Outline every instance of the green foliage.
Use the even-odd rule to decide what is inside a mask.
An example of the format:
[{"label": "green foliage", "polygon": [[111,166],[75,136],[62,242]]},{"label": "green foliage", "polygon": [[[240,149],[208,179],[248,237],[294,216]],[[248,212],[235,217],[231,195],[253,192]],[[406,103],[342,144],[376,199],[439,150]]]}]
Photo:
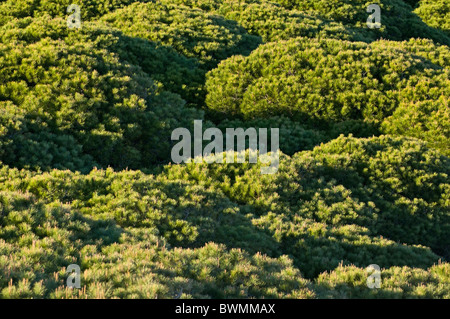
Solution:
[{"label": "green foliage", "polygon": [[[271,140],[270,128],[279,128],[279,138],[280,148],[283,153],[290,155],[302,150],[308,150],[321,143],[327,140],[328,136],[323,132],[311,129],[300,125],[283,116],[276,117],[262,118],[258,118],[253,120],[245,121],[235,119],[231,120],[227,119],[220,121],[218,128],[225,133],[227,128],[242,128],[245,130],[249,128],[255,128],[257,131],[261,128],[268,128],[268,140]],[[226,145],[224,140],[224,150]]]},{"label": "green foliage", "polygon": [[401,103],[392,116],[384,120],[383,127],[385,132],[401,135],[405,135],[414,137],[429,141],[429,146],[440,150],[445,155],[450,156],[450,109],[448,97],[442,97],[434,101],[421,101],[414,104],[408,103]]},{"label": "green foliage", "polygon": [[423,19],[422,20],[432,27],[446,31],[450,36],[450,5],[449,1],[445,0],[421,0],[418,6],[414,12]]},{"label": "green foliage", "polygon": [[172,48],[137,38],[125,36],[122,32],[109,28],[102,24],[85,22],[80,30],[72,31],[67,28],[64,20],[58,18],[52,19],[47,15],[37,18],[28,18],[12,21],[4,26],[0,35],[3,42],[19,41],[28,44],[35,43],[46,37],[56,40],[63,39],[69,45],[74,45],[86,42],[92,42],[100,49],[105,49],[119,55],[121,63],[127,63],[138,66],[153,79],[164,84],[164,89],[178,94],[190,104],[201,104],[204,98],[203,87],[205,70],[200,69],[200,65],[193,59],[186,58],[178,53]]},{"label": "green foliage", "polygon": [[[380,0],[369,2],[361,0],[239,0],[220,0],[216,1],[202,0],[176,0],[172,2],[215,13],[236,21],[252,33],[262,36],[265,41],[270,41],[293,38],[298,36],[334,38],[370,42],[381,38],[393,40],[406,40],[412,38],[428,38],[440,43],[450,45],[450,37],[437,29],[448,30],[442,26],[446,24],[445,17],[448,12],[446,0],[430,1],[420,1],[420,5],[415,11],[427,24],[412,12],[420,0]],[[368,5],[374,3],[379,4],[382,10],[381,19],[382,29],[368,29],[366,22],[370,14],[366,10]]]},{"label": "green foliage", "polygon": [[216,164],[202,165],[191,163],[184,167],[176,166],[169,167],[166,173],[170,179],[192,180],[196,184],[218,187],[235,202],[251,206],[255,211],[255,223],[270,232],[280,245],[281,252],[293,256],[294,261],[306,276],[313,276],[327,268],[335,268],[341,260],[361,266],[369,259],[384,267],[403,265],[414,259],[410,266],[425,265],[433,260],[432,254],[417,247],[403,247],[399,242],[414,245],[426,245],[442,256],[448,256],[450,244],[448,235],[450,231],[449,198],[449,159],[432,150],[428,150],[422,142],[411,139],[385,137],[362,139],[340,137],[309,152],[301,152],[290,158],[281,158],[278,174],[261,176],[259,167],[251,164]]},{"label": "green foliage", "polygon": [[[68,17],[67,8],[74,2],[70,0],[4,0],[0,5],[0,26],[12,18],[37,17],[47,14],[51,15],[53,17]],[[128,5],[137,1],[133,0],[77,0],[75,4],[79,5],[81,10],[81,16],[82,20],[91,19],[95,19],[105,14]],[[146,2],[150,0],[144,0],[140,2]]]},{"label": "green foliage", "polygon": [[249,35],[246,30],[234,21],[225,19],[221,16],[210,14],[199,9],[193,9],[186,6],[174,4],[169,0],[147,3],[136,3],[102,17],[102,20],[119,29],[129,36],[141,38],[171,46],[180,53],[186,56],[198,59],[209,69],[213,67],[220,61],[235,54],[248,54],[261,43],[260,37]]},{"label": "green foliage", "polygon": [[[170,298],[181,292],[185,298],[224,297],[301,297],[328,296],[319,279],[319,285],[301,278],[300,272],[311,279],[323,271],[335,269],[340,264],[364,267],[369,263],[376,263],[383,267],[403,266],[428,268],[440,258],[421,243],[441,252],[448,248],[449,202],[448,159],[424,148],[422,143],[406,139],[382,137],[373,139],[340,138],[312,151],[300,153],[291,159],[283,156],[278,174],[261,176],[258,165],[249,164],[168,166],[163,174],[154,176],[135,171],[94,170],[88,175],[57,170],[42,174],[3,167],[0,173],[0,242],[3,253],[0,262],[2,297],[154,298],[159,297]],[[79,263],[83,270],[83,289],[76,293],[64,288],[65,268],[69,263]],[[425,197],[422,188],[432,189]],[[421,193],[423,198],[410,200]],[[399,236],[407,244],[398,243]],[[433,285],[437,279],[427,279]]]},{"label": "green foliage", "polygon": [[408,4],[413,8],[415,8],[418,4],[421,1],[419,0],[404,0],[402,1]]},{"label": "green foliage", "polygon": [[331,272],[320,275],[317,280],[317,290],[319,298],[338,298],[342,299],[353,298],[387,298],[392,299],[403,298],[407,299],[416,298],[441,298],[446,299],[450,298],[450,264],[446,263],[433,266],[427,270],[418,269],[406,267],[395,267],[381,270],[381,289],[367,289],[367,280],[368,272],[363,269],[357,268],[353,266],[347,267],[340,267]]},{"label": "green foliage", "polygon": [[436,45],[433,41],[426,39],[412,39],[408,41],[397,42],[393,41],[383,41],[383,45],[391,49],[395,49],[407,52],[414,57],[430,62],[443,68],[450,69],[450,47],[445,45]]},{"label": "green foliage", "polygon": [[[118,298],[172,298],[179,294],[182,298],[229,297],[242,298],[246,297],[301,298],[314,296],[314,292],[308,289],[306,282],[286,255],[275,260],[259,254],[251,255],[239,249],[228,250],[222,245],[208,243],[197,249],[170,248],[164,239],[158,236],[158,230],[148,224],[146,228],[121,228],[111,218],[114,214],[103,217],[80,213],[76,203],[66,204],[59,202],[46,203],[32,195],[13,192],[2,192],[0,196],[0,206],[2,210],[0,234],[0,298]],[[81,278],[83,286],[80,291],[68,289],[65,284],[67,265],[77,262],[83,270]],[[97,204],[102,200],[97,198]]]},{"label": "green foliage", "polygon": [[[68,0],[8,0],[0,2],[0,298],[450,298],[450,157],[450,45],[447,1],[377,0],[382,8],[382,29],[369,29],[366,24],[368,2],[360,0],[173,0],[151,1],[111,0],[81,0],[82,28],[66,28]],[[193,120],[203,120],[203,128],[280,128],[280,162],[276,174],[261,175],[263,163],[223,164],[193,163],[170,165],[171,132],[180,126],[192,130]],[[67,265],[80,264],[82,290],[66,288]],[[381,265],[381,289],[369,289],[366,284],[368,264]]]},{"label": "green foliage", "polygon": [[288,10],[273,2],[266,1],[252,0],[241,1],[239,0],[226,0],[215,12],[222,15],[228,19],[235,20],[252,34],[260,35],[265,42],[280,40],[285,40],[301,36],[308,37],[333,38],[339,39],[363,41],[368,42],[374,40],[372,34],[363,30],[358,30],[355,28],[346,28],[343,24],[328,20],[312,13],[308,14],[297,10]]},{"label": "green foliage", "polygon": [[28,122],[23,110],[9,102],[0,102],[0,156],[5,163],[12,163],[17,167],[28,167],[34,170],[48,170],[52,168],[69,169],[83,171],[89,171],[95,164],[90,156],[83,154],[82,147],[71,135],[65,135],[52,133],[48,128],[33,124]]},{"label": "green foliage", "polygon": [[[241,116],[246,119],[279,115],[285,115],[299,122],[308,124],[315,123],[323,128],[328,128],[336,123],[349,120],[364,121],[366,126],[375,126],[391,115],[384,123],[386,132],[394,132],[418,137],[430,141],[435,146],[446,148],[449,142],[448,125],[448,106],[445,101],[450,94],[450,85],[448,63],[448,48],[434,53],[434,57],[428,60],[424,58],[428,53],[424,44],[420,40],[417,49],[402,50],[402,46],[388,41],[378,41],[371,44],[357,43],[330,39],[324,40],[298,38],[262,45],[248,57],[236,56],[223,62],[214,70],[207,74],[206,88],[208,92],[206,102],[209,109],[227,114]],[[414,132],[397,126],[396,118],[402,117],[405,111],[412,120]],[[417,109],[410,106],[415,104],[432,105],[429,111],[419,110],[431,116],[417,116]],[[408,44],[414,47],[412,40]]]},{"label": "green foliage", "polygon": [[[171,146],[170,131],[179,126],[189,127],[193,119],[202,117],[201,112],[184,107],[185,102],[177,95],[165,91],[140,68],[120,59],[131,57],[134,51],[124,54],[127,45],[134,44],[115,33],[94,25],[85,25],[82,32],[58,31],[64,29],[64,21],[56,19],[43,28],[44,20],[28,20],[16,22],[25,28],[18,32],[9,25],[4,26],[5,32],[3,38],[9,41],[0,44],[2,82],[0,86],[0,100],[7,101],[7,107],[2,113],[1,141],[4,154],[2,159],[5,163],[23,167],[40,166],[44,169],[51,167],[76,169],[85,171],[87,166],[92,168],[92,162],[84,159],[88,155],[102,166],[141,168],[169,159]],[[163,75],[163,64],[155,70],[155,78],[164,80],[169,87],[180,87],[189,77],[183,79],[183,73],[194,75],[188,71],[189,65],[180,70],[176,67],[183,62],[174,53],[165,57],[173,65],[168,67],[178,71]],[[136,49],[160,55],[158,47],[147,45]],[[73,149],[61,150],[61,143],[73,140]],[[70,156],[81,154],[74,164]],[[187,95],[195,97],[195,88]],[[163,57],[156,65],[165,62]]]}]

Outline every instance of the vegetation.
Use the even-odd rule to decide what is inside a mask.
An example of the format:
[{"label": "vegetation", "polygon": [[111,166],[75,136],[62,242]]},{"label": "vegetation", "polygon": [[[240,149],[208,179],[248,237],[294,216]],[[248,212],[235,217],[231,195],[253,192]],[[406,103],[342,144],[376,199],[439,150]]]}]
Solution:
[{"label": "vegetation", "polygon": [[[449,144],[450,126],[450,115],[447,101],[450,94],[449,70],[402,49],[389,42],[379,41],[369,44],[357,43],[330,39],[318,40],[303,38],[296,38],[291,40],[269,43],[260,47],[247,57],[236,56],[223,62],[207,76],[206,88],[208,92],[206,99],[207,106],[216,111],[249,118],[279,115],[286,115],[300,122],[313,123],[327,127],[332,123],[351,120],[362,120],[369,124],[383,124],[387,133],[399,133],[418,137],[429,141],[445,149]],[[442,59],[447,67],[449,55],[444,50]],[[408,126],[397,123],[406,120]],[[418,108],[423,115],[416,116]],[[410,41],[408,45],[414,47],[414,42]],[[417,107],[410,107],[417,103]]]},{"label": "vegetation", "polygon": [[[449,45],[450,38],[440,31],[433,28],[436,25],[428,25],[412,12],[411,4],[416,0],[410,0],[406,1],[400,0],[375,0],[370,3],[378,4],[382,10],[381,19],[382,29],[375,29],[371,30],[375,37],[399,41],[414,38],[428,38],[443,44]],[[288,9],[297,9],[302,11],[318,13],[326,18],[341,22],[346,25],[358,28],[367,28],[366,22],[368,15],[366,11],[369,2],[362,0],[347,0],[343,1],[339,0],[273,0]]]},{"label": "vegetation", "polygon": [[364,270],[353,267],[339,267],[333,272],[322,274],[318,279],[319,295],[324,298],[388,298],[392,299],[403,298],[439,298],[450,299],[449,292],[447,288],[449,284],[449,263],[433,266],[426,271],[421,269],[414,269],[407,267],[394,267],[382,271],[382,281],[383,289],[374,289],[370,290],[366,288],[366,282],[367,274]]},{"label": "vegetation", "polygon": [[425,22],[429,25],[435,28],[443,30],[450,34],[450,5],[448,1],[442,0],[436,0],[434,1],[430,0],[420,0],[419,5],[415,11],[422,19]]},{"label": "vegetation", "polygon": [[[54,17],[62,17],[66,16],[66,12],[69,5],[74,3],[70,0],[5,0],[0,5],[0,18],[1,24],[9,21],[12,17],[16,18],[37,17],[44,14],[48,14]],[[95,19],[109,12],[126,6],[132,4],[136,0],[78,0],[77,4],[82,8],[81,13],[82,20]],[[145,2],[149,0],[139,1],[141,2]]]},{"label": "vegetation", "polygon": [[[2,146],[2,162],[16,166],[47,169],[52,167],[88,171],[93,167],[93,160],[103,166],[111,165],[118,168],[142,168],[166,159],[170,153],[170,131],[179,126],[190,126],[192,120],[202,116],[201,112],[184,107],[185,103],[178,95],[162,90],[158,83],[139,67],[122,60],[122,58],[135,58],[133,51],[126,52],[128,46],[137,42],[128,40],[121,35],[95,25],[85,25],[82,32],[68,32],[62,19],[51,20],[47,25],[48,18],[44,17],[33,22],[31,17],[17,23],[24,28],[17,31],[12,25],[5,25],[4,41],[0,46],[3,58],[0,63],[3,82],[0,86],[0,97],[3,101],[0,142]],[[154,65],[154,78],[164,81],[168,87],[182,89],[182,82],[196,77],[196,72],[176,68],[184,61],[174,54],[162,55],[166,50],[153,45],[136,48],[136,54],[152,53],[162,59],[145,65],[147,69]],[[170,62],[169,67],[177,71],[170,76],[162,74],[165,62]],[[74,141],[68,144],[74,149],[65,149],[66,141]],[[82,149],[84,154],[75,156]],[[173,75],[178,76],[178,83]]]},{"label": "vegetation", "polygon": [[[368,29],[365,0],[160,0],[156,1],[106,0],[80,0],[82,28],[67,29],[67,0],[8,0],[0,2],[0,298],[450,298],[450,39],[447,1],[373,0],[382,7],[382,29]],[[180,126],[193,131],[193,120],[203,120],[203,128],[278,128],[281,154],[277,173],[261,175],[263,163],[249,164],[171,163],[172,131]],[[69,264],[81,266],[81,289],[69,289],[66,283]],[[381,289],[369,289],[366,284],[369,264],[381,266]]]},{"label": "vegetation", "polygon": [[368,32],[354,28],[346,27],[341,23],[323,18],[317,14],[294,10],[288,10],[281,6],[273,2],[252,0],[243,1],[235,0],[226,0],[215,12],[220,14],[229,19],[234,20],[247,29],[250,33],[259,35],[266,41],[286,40],[292,38],[302,36],[314,38],[315,37],[333,38],[350,40],[365,41],[373,40],[372,35]]},{"label": "vegetation", "polygon": [[102,20],[119,29],[129,36],[141,38],[171,46],[186,56],[198,59],[210,68],[215,66],[220,61],[236,54],[247,54],[257,47],[261,42],[259,37],[248,34],[246,30],[234,21],[225,19],[220,16],[213,15],[197,9],[192,9],[182,5],[173,4],[169,1],[159,1],[147,3],[135,3],[123,9],[117,10],[110,14],[104,16]]}]

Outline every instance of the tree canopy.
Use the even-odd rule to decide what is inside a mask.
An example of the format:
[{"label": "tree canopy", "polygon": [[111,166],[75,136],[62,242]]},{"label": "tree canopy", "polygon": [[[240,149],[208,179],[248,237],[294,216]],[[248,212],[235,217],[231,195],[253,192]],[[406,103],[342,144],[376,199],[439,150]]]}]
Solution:
[{"label": "tree canopy", "polygon": [[[67,28],[69,0],[6,0],[0,2],[0,298],[450,298],[450,37],[448,0],[372,0],[382,8],[380,29],[367,28],[367,1],[357,0],[80,0],[81,28]],[[171,163],[172,132],[177,128],[193,129],[194,120],[202,120],[204,130],[217,126],[223,133],[228,128],[279,128],[280,162],[276,174],[261,175],[262,163]],[[368,289],[366,266],[377,263],[381,269],[382,288]],[[80,265],[82,289],[69,289],[66,284],[68,265]]]}]

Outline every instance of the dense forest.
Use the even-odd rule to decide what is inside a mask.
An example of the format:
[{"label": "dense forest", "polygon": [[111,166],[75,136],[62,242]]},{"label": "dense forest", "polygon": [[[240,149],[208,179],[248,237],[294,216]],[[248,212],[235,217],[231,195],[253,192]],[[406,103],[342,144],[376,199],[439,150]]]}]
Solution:
[{"label": "dense forest", "polygon": [[[1,0],[0,5],[0,298],[450,298],[450,0],[197,0]],[[172,163],[172,132],[176,127],[193,128],[193,120],[203,120],[203,128],[279,128],[280,160],[276,174],[261,175],[261,163]],[[81,267],[81,289],[67,288],[67,267],[73,263]],[[381,288],[368,288],[366,267],[373,263],[381,267]],[[381,28],[368,28],[368,4],[378,4],[381,9]],[[67,7],[73,3],[80,5],[81,28],[69,28]]]}]

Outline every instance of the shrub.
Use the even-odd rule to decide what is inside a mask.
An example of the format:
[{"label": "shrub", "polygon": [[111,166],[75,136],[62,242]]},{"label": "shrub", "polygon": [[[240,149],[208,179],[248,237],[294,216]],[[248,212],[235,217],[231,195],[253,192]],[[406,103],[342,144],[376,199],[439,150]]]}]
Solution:
[{"label": "shrub", "polygon": [[280,40],[285,40],[301,36],[308,37],[333,38],[347,40],[353,40],[369,42],[375,40],[372,34],[363,30],[349,27],[345,27],[342,23],[338,23],[328,19],[325,19],[318,15],[313,13],[307,13],[295,10],[288,10],[278,4],[269,1],[249,0],[244,1],[234,0],[226,0],[215,12],[223,16],[228,19],[236,21],[250,33],[261,36],[264,41],[268,42]]},{"label": "shrub", "polygon": [[[202,118],[201,112],[184,107],[184,102],[179,96],[161,89],[159,85],[138,67],[120,59],[120,55],[115,52],[121,45],[117,36],[93,25],[85,26],[86,33],[73,32],[59,39],[58,27],[62,29],[63,21],[57,19],[42,29],[28,20],[19,22],[28,26],[24,32],[10,31],[3,35],[10,40],[0,45],[2,83],[0,87],[0,100],[8,101],[8,113],[2,112],[2,144],[8,145],[2,158],[5,163],[22,167],[40,165],[44,168],[51,167],[82,169],[87,165],[83,158],[88,154],[101,166],[141,168],[169,159],[171,146],[170,133],[174,128],[181,126],[188,127],[194,118]],[[71,157],[81,152],[80,146],[74,145],[74,151],[62,150],[67,156],[60,153],[59,145],[64,141],[74,141],[83,148],[79,164],[73,165]],[[51,152],[39,163],[44,150]],[[41,145],[45,149],[40,149],[30,145]],[[165,75],[168,84],[170,76]],[[23,163],[29,159],[31,163]]]},{"label": "shrub", "polygon": [[191,180],[195,184],[218,187],[234,201],[252,207],[254,223],[269,232],[279,243],[282,252],[293,256],[295,264],[309,277],[328,268],[336,267],[342,260],[360,266],[369,260],[377,259],[376,263],[385,267],[407,265],[407,260],[416,260],[410,266],[421,264],[425,266],[434,260],[430,252],[422,251],[423,247],[404,247],[395,243],[429,246],[440,256],[448,256],[450,242],[447,238],[449,221],[448,207],[449,191],[448,185],[449,165],[448,158],[428,149],[418,140],[384,136],[370,139],[340,138],[309,151],[296,154],[291,159],[282,157],[277,175],[260,176],[259,166],[252,164],[217,164],[201,165],[192,163],[185,166],[170,166],[166,172],[169,179]]},{"label": "shrub", "polygon": [[[55,170],[44,174],[4,167],[0,170],[0,249],[4,257],[0,258],[2,297],[122,297],[169,297],[179,294],[194,298],[209,297],[308,297],[329,296],[331,287],[326,292],[320,277],[318,286],[312,286],[298,274],[312,279],[324,271],[332,271],[341,264],[362,267],[375,263],[385,268],[398,267],[429,268],[448,253],[449,213],[448,159],[431,150],[416,140],[383,136],[371,139],[339,138],[312,150],[296,154],[291,158],[282,155],[278,174],[261,176],[258,164],[193,164],[168,166],[162,174],[154,176],[135,171],[94,170],[89,175]],[[86,287],[77,294],[63,288],[65,268],[70,263],[79,263],[83,270],[83,283]],[[414,290],[410,296],[424,296],[420,290]],[[434,276],[429,270],[420,272],[427,276]],[[434,296],[443,295],[441,287]]]},{"label": "shrub", "polygon": [[200,247],[209,241],[222,243],[231,248],[240,248],[252,253],[261,252],[275,258],[282,254],[292,255],[294,264],[310,279],[321,272],[333,269],[341,263],[362,266],[369,262],[385,267],[398,266],[429,267],[440,258],[426,247],[430,247],[441,256],[448,254],[449,243],[446,235],[449,231],[448,198],[448,159],[424,148],[421,143],[409,139],[382,137],[370,139],[341,138],[310,151],[300,153],[292,158],[282,157],[278,174],[261,176],[258,164],[225,164],[203,165],[194,164],[169,166],[164,174],[154,177],[135,172],[94,171],[89,176],[56,171],[50,174],[37,175],[4,170],[2,183],[4,190],[30,193],[46,203],[59,202],[68,203],[84,216],[110,221],[122,228],[153,228],[172,246],[189,248]]},{"label": "shrub", "polygon": [[[378,0],[382,8],[382,29],[368,29],[365,0],[305,0],[165,0],[159,1],[81,0],[82,29],[68,29],[66,24],[68,0],[5,0],[0,2],[0,298],[437,298],[448,298],[450,247],[450,152],[449,147],[450,45],[444,1]],[[227,127],[279,128],[281,153],[277,173],[261,175],[262,163],[224,164],[191,163],[170,165],[171,133],[177,127],[191,128],[194,120],[203,120],[203,129],[215,126],[224,131]],[[66,288],[66,267],[77,263],[82,269],[81,290]],[[368,264],[382,266],[382,287],[373,291],[366,286]]]},{"label": "shrub", "polygon": [[[170,248],[154,227],[138,228],[122,228],[109,218],[96,217],[81,213],[73,206],[59,202],[46,203],[30,194],[20,194],[16,192],[1,192],[0,197],[1,212],[0,221],[0,294],[2,298],[170,298],[177,296],[184,298],[222,298],[226,297],[243,298],[249,297],[294,298],[313,297],[314,293],[287,256],[275,259],[259,254],[252,255],[239,249],[228,249],[223,245],[208,243],[197,249]],[[74,262],[82,268],[81,280],[82,290],[70,289],[66,285],[66,267]]]},{"label": "shrub", "polygon": [[418,6],[414,11],[417,15],[421,17],[424,22],[433,27],[447,32],[448,35],[450,35],[450,3],[445,0],[420,0]]},{"label": "shrub", "polygon": [[[48,14],[52,17],[68,18],[69,14],[66,9],[74,2],[70,0],[4,0],[0,5],[0,26],[13,18],[37,17]],[[79,0],[75,3],[80,6],[81,12],[81,19],[84,20],[95,19],[105,14],[128,5],[137,1],[133,0]],[[149,0],[145,0],[140,2],[145,2]]]},{"label": "shrub", "polygon": [[403,298],[407,299],[416,298],[439,298],[448,299],[450,296],[449,286],[450,280],[450,264],[444,263],[432,267],[427,270],[405,267],[394,267],[381,270],[381,289],[369,289],[366,282],[369,273],[362,269],[353,266],[347,267],[340,267],[331,272],[322,274],[318,277],[316,289],[319,298],[339,298],[343,299],[350,298],[387,298],[392,299]]},{"label": "shrub", "polygon": [[101,20],[106,22],[122,31],[128,36],[137,37],[170,46],[185,56],[195,58],[204,63],[206,68],[212,69],[219,61],[236,54],[248,54],[262,42],[259,37],[251,35],[234,21],[228,20],[221,16],[210,14],[199,9],[193,9],[183,5],[174,4],[169,1],[159,1],[152,3],[135,3],[124,8],[103,16]]},{"label": "shrub", "polygon": [[[316,125],[320,128],[329,128],[340,122],[349,120],[364,121],[366,126],[376,127],[387,117],[394,116],[384,122],[385,131],[409,134],[408,130],[395,127],[397,114],[406,108],[416,127],[416,131],[410,135],[428,140],[436,146],[444,147],[449,140],[446,116],[448,108],[445,97],[450,95],[449,70],[431,62],[436,60],[447,66],[447,53],[445,49],[440,56],[435,56],[431,61],[421,57],[429,54],[420,43],[417,50],[421,56],[402,50],[402,46],[397,46],[391,42],[381,41],[370,44],[356,43],[337,40],[322,40],[300,38],[263,45],[247,57],[235,56],[221,63],[218,68],[208,73],[206,85],[207,92],[206,103],[209,109],[234,116],[241,116],[246,119],[284,115],[302,123]],[[427,103],[433,106],[430,117],[417,117],[410,105]],[[434,124],[439,116],[444,116],[442,123],[444,129]]]},{"label": "shrub", "polygon": [[[312,149],[315,146],[329,139],[325,132],[315,130],[298,124],[283,116],[264,118],[259,118],[247,121],[244,121],[236,119],[225,119],[219,122],[218,127],[222,132],[226,132],[226,128],[242,128],[245,130],[249,128],[254,128],[258,130],[261,128],[268,128],[268,140],[271,140],[270,128],[279,128],[279,146],[281,151],[286,154],[291,155],[299,151]],[[226,143],[224,143],[223,148],[225,151],[226,147]]]},{"label": "shrub", "polygon": [[335,20],[349,26],[364,29],[368,29],[366,22],[369,15],[366,11],[369,3],[379,4],[381,8],[381,29],[370,29],[368,31],[378,38],[382,38],[399,41],[414,38],[428,38],[443,44],[450,45],[450,38],[444,32],[434,29],[423,22],[418,16],[414,14],[411,6],[401,0],[377,0],[370,2],[363,0],[348,0],[344,1],[336,0],[274,0],[288,9],[295,9],[308,12],[316,13],[326,18]]},{"label": "shrub", "polygon": [[204,78],[206,71],[201,69],[199,63],[176,52],[173,48],[145,40],[126,36],[122,32],[107,27],[99,23],[85,23],[80,30],[72,31],[67,28],[64,21],[59,18],[52,19],[47,15],[37,18],[26,18],[13,21],[3,26],[1,38],[3,42],[19,41],[28,44],[35,43],[48,37],[54,40],[63,39],[69,45],[74,45],[86,42],[91,42],[99,49],[105,49],[118,55],[121,63],[127,63],[138,66],[154,80],[163,84],[165,90],[178,94],[191,105],[202,104],[204,99]]}]

